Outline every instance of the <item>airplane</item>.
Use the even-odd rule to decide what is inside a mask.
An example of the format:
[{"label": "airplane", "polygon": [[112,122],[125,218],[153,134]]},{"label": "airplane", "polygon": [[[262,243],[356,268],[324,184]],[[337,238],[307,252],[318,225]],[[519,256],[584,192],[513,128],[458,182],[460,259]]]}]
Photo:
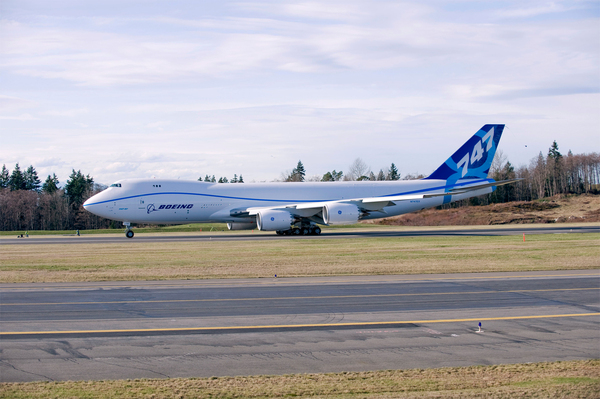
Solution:
[{"label": "airplane", "polygon": [[429,176],[418,180],[395,181],[293,182],[228,184],[168,179],[131,179],[119,180],[103,191],[89,198],[83,205],[87,211],[102,217],[123,222],[126,227],[125,236],[132,239],[131,223],[159,224],[226,223],[230,230],[247,230],[274,231],[280,235],[317,235],[321,233],[320,225],[345,225],[364,220],[395,216],[493,192],[497,186],[513,183],[521,179],[496,181],[487,177],[505,125],[501,124],[486,124]]}]

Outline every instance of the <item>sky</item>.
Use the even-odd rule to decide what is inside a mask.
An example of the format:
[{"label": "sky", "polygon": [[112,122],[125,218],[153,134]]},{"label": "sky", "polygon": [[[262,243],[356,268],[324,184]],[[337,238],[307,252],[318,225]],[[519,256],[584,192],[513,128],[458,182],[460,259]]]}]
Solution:
[{"label": "sky", "polygon": [[432,172],[485,123],[507,124],[499,148],[513,165],[525,165],[556,140],[562,153],[600,152],[600,1],[352,1],[280,1],[2,0],[0,4],[0,162],[12,170],[17,161],[23,169],[32,164],[42,179],[55,172],[63,185],[73,169],[92,176],[98,183],[109,184],[120,179],[145,177],[191,179],[212,175],[229,177],[242,174],[246,182],[273,181],[302,161],[308,177],[347,169],[359,157],[376,173],[394,163],[402,175]]}]

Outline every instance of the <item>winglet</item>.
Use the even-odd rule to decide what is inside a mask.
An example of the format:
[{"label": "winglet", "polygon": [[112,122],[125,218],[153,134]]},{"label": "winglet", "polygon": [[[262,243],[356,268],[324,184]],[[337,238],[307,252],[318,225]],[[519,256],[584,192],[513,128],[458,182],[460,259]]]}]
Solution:
[{"label": "winglet", "polygon": [[451,156],[451,157],[426,179],[436,179],[454,182],[460,179],[486,179],[505,125],[503,124],[489,124],[484,126]]}]

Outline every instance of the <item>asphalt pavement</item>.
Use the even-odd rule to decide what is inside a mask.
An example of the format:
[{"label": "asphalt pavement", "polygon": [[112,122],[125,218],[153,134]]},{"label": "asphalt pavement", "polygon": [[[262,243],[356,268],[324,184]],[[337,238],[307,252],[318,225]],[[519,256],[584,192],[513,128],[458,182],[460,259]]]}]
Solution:
[{"label": "asphalt pavement", "polygon": [[522,225],[518,226],[478,227],[456,227],[449,229],[426,229],[418,228],[406,230],[364,228],[364,230],[346,231],[328,230],[317,236],[280,236],[272,232],[250,232],[246,233],[230,232],[206,232],[198,234],[154,233],[136,233],[134,238],[129,239],[122,235],[74,235],[56,236],[36,235],[32,232],[31,236],[22,238],[12,237],[0,237],[0,245],[78,244],[87,243],[122,243],[175,242],[204,241],[240,241],[263,240],[333,239],[352,238],[405,237],[428,236],[492,236],[536,234],[600,233],[600,226],[586,224],[581,226],[542,225],[530,226]]},{"label": "asphalt pavement", "polygon": [[329,372],[474,365],[596,358],[600,357],[600,270],[394,276],[370,276],[186,281],[0,284],[0,381],[72,380],[181,377]]}]

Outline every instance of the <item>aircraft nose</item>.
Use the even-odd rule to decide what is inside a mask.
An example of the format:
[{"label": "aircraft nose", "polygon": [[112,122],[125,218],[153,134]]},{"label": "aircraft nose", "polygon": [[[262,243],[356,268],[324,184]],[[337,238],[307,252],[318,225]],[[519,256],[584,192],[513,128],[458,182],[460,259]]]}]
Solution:
[{"label": "aircraft nose", "polygon": [[83,206],[84,208],[88,206],[94,202],[94,197],[98,196],[96,195],[95,195],[91,197],[86,200],[83,204]]},{"label": "aircraft nose", "polygon": [[83,203],[83,207],[89,210],[88,208],[93,205],[101,201],[100,197],[102,193],[98,193],[89,198]]}]

